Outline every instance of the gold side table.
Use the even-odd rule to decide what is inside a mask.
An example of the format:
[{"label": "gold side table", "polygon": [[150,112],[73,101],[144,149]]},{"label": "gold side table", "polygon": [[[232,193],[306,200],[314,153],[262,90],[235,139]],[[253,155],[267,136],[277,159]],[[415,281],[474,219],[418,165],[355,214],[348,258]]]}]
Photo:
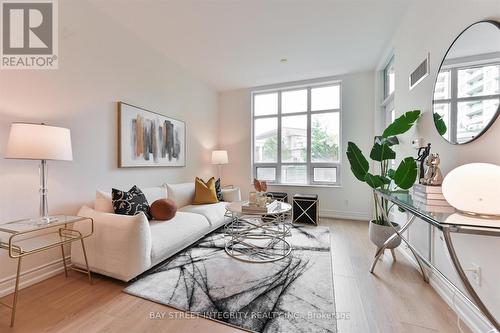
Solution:
[{"label": "gold side table", "polygon": [[[18,260],[14,296],[12,305],[0,302],[0,304],[5,306],[11,309],[11,320],[10,327],[14,326],[19,290],[19,283],[22,259],[23,257],[58,247],[60,247],[62,255],[66,278],[68,275],[68,269],[65,258],[64,245],[80,240],[85,260],[87,270],[82,270],[72,266],[71,269],[87,274],[89,282],[92,285],[92,279],[89,267],[84,243],[84,239],[92,235],[94,231],[94,226],[93,219],[85,217],[59,215],[61,216],[51,216],[49,223],[41,221],[39,218],[19,220],[0,225],[0,247],[8,251],[9,257]],[[88,233],[84,234],[76,230],[69,229],[68,225],[81,221],[87,221],[91,224]],[[7,234],[7,238],[1,237],[2,233]]]}]

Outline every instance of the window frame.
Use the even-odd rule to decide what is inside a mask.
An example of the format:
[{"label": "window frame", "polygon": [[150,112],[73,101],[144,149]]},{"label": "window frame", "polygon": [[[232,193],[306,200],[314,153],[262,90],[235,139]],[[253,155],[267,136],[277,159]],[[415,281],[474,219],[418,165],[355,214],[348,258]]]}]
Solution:
[{"label": "window frame", "polygon": [[396,82],[395,75],[396,74],[394,65],[395,61],[395,57],[396,56],[392,55],[384,67],[382,71],[383,96],[381,107],[382,114],[381,118],[384,129],[393,121],[396,116],[395,111],[394,96],[395,98],[395,89],[390,93],[388,93],[388,85],[389,87],[388,77],[387,73],[390,68],[393,68],[394,72],[394,86],[396,86]]},{"label": "window frame", "polygon": [[[341,80],[335,80],[303,85],[289,86],[285,85],[277,88],[262,90],[257,89],[251,92],[251,162],[252,178],[257,177],[257,168],[262,167],[275,167],[275,181],[268,181],[268,184],[284,186],[341,186],[342,145],[342,84]],[[331,113],[338,113],[339,117],[339,124],[338,161],[334,162],[312,162],[311,131],[312,133],[311,123],[312,115],[317,114],[328,114]],[[282,121],[284,117],[295,116],[299,116],[304,114],[307,120],[306,133],[306,138],[307,146],[305,162],[282,162]],[[263,118],[277,118],[277,162],[255,162],[255,120]],[[329,87],[332,86],[339,86],[339,107],[335,109],[330,109],[311,111],[311,90],[316,88]],[[299,112],[285,113],[282,112],[282,93],[290,91],[303,90],[307,90],[307,110]],[[254,116],[254,101],[257,94],[277,93],[278,99],[277,113],[268,115]],[[289,183],[283,182],[282,175],[282,167],[288,165],[297,166],[302,165],[306,165],[306,183]],[[314,168],[335,168],[336,174],[336,182],[328,182],[314,181]]]},{"label": "window frame", "polygon": [[449,141],[459,144],[464,142],[458,142],[457,133],[458,104],[462,102],[468,102],[492,100],[496,99],[500,101],[500,92],[497,94],[482,95],[478,96],[458,97],[458,71],[466,69],[470,69],[489,66],[497,66],[500,73],[500,61],[490,60],[485,61],[480,61],[473,63],[458,63],[447,65],[443,65],[439,71],[448,71],[450,76],[450,85],[449,98],[435,99],[433,95],[432,111],[434,112],[435,105],[449,105],[449,124],[446,125],[450,128]]},{"label": "window frame", "polygon": [[[393,99],[394,94],[396,86],[396,80],[395,73],[396,75],[395,66],[395,58],[393,54],[389,59],[387,63],[384,67],[382,72],[383,74],[383,97],[384,101],[385,101],[391,98]],[[388,71],[392,68],[394,72],[394,90],[391,92],[389,92],[389,83],[388,76],[389,78]]]}]

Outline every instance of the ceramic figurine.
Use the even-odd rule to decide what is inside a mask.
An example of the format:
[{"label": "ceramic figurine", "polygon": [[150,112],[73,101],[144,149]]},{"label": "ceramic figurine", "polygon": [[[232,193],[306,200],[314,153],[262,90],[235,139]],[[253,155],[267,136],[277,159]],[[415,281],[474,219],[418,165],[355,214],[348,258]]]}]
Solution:
[{"label": "ceramic figurine", "polygon": [[440,186],[443,181],[443,176],[439,166],[440,161],[439,154],[435,153],[431,153],[427,158],[425,163],[427,167],[427,169],[425,173],[424,178],[420,180],[421,184],[433,186]]}]

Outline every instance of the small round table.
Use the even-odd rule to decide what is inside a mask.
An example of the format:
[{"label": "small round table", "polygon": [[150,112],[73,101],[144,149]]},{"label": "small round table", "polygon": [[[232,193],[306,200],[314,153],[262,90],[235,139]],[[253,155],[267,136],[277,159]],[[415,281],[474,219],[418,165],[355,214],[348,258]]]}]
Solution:
[{"label": "small round table", "polygon": [[226,241],[225,250],[228,255],[236,259],[248,262],[257,263],[263,263],[272,262],[283,259],[291,253],[292,246],[285,238],[290,235],[291,223],[287,216],[292,207],[289,203],[278,202],[274,209],[265,213],[243,213],[243,206],[247,202],[234,202],[226,205],[226,216],[231,217],[231,222],[226,225]]}]

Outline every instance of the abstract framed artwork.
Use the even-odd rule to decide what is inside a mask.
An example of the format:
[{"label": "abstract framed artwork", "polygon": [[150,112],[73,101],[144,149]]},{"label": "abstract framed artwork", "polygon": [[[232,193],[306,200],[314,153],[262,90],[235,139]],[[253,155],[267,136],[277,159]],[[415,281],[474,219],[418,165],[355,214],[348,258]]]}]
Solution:
[{"label": "abstract framed artwork", "polygon": [[182,167],[186,165],[186,127],[185,122],[168,117],[164,115],[122,102],[118,102],[119,151],[118,162],[119,167]]}]

